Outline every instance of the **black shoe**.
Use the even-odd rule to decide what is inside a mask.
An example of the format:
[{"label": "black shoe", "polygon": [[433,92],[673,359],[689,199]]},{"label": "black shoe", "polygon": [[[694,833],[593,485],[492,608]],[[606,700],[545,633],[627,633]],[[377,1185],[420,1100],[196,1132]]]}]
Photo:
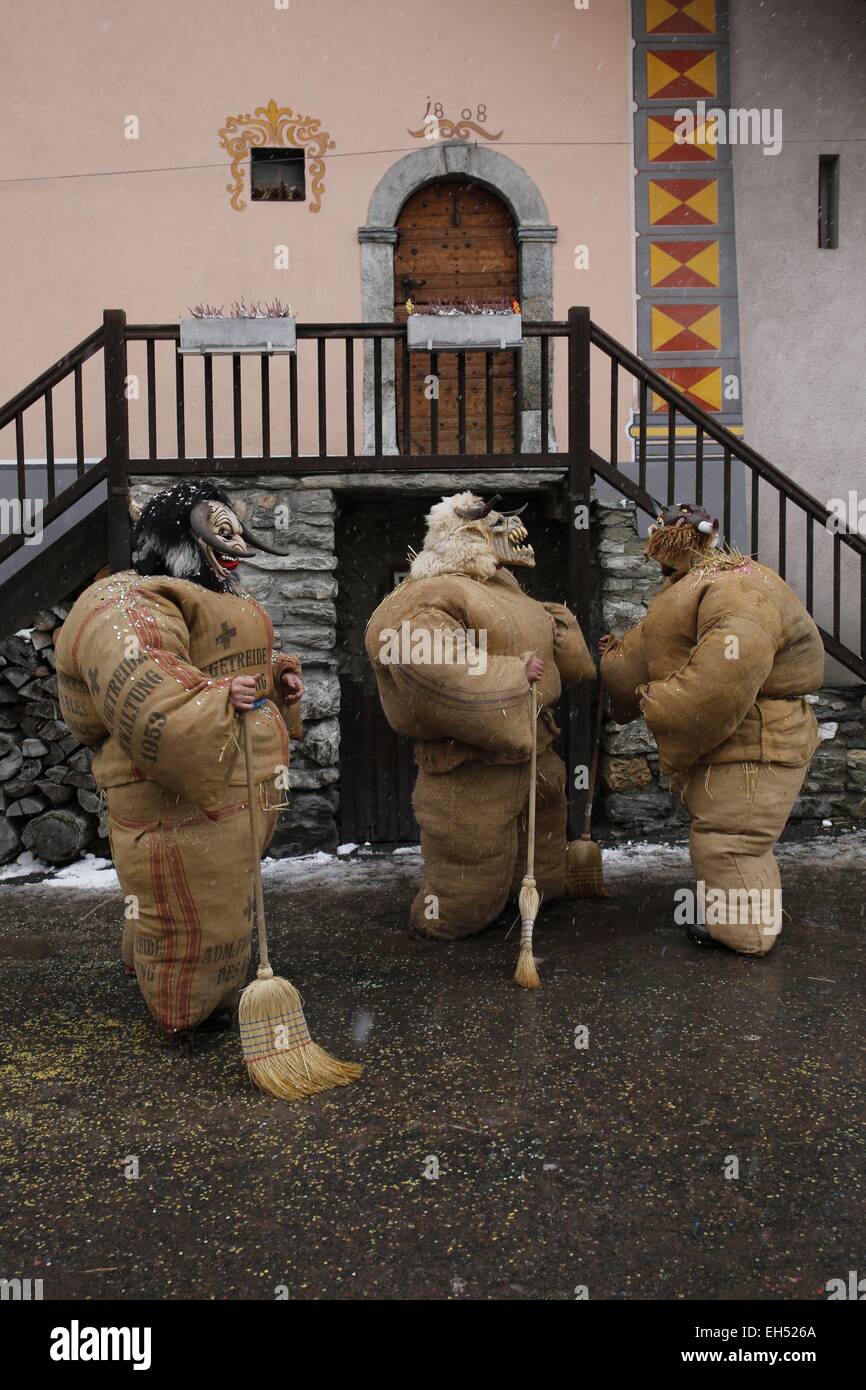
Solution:
[{"label": "black shoe", "polygon": [[195,1049],[197,1040],[201,1035],[207,1035],[227,1030],[231,1027],[232,1019],[232,1011],[228,1008],[219,1008],[193,1028],[173,1030],[168,1036],[169,1044],[183,1055],[191,1056]]},{"label": "black shoe", "polygon": [[688,939],[702,946],[719,947],[725,944],[714,938],[704,926],[700,925],[687,925],[686,935]]},{"label": "black shoe", "polygon": [[228,1030],[231,1026],[232,1020],[232,1011],[227,1007],[218,1009],[196,1026],[195,1032],[210,1033]]}]

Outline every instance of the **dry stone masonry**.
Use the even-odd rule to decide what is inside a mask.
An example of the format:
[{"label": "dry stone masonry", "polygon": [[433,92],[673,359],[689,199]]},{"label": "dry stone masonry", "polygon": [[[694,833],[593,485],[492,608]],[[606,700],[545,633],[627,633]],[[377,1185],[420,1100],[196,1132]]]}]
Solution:
[{"label": "dry stone masonry", "polygon": [[0,863],[8,862],[27,850],[50,864],[66,864],[97,843],[100,835],[100,799],[90,769],[90,754],[60,720],[55,669],[54,636],[72,605],[67,603],[36,614],[33,627],[0,642]]},{"label": "dry stone masonry", "polygon": [[[240,570],[241,585],[265,606],[274,624],[276,648],[299,655],[304,665],[303,739],[293,752],[290,774],[290,806],[282,817],[272,851],[280,855],[336,847],[338,835],[340,732],[340,692],[336,653],[335,493],[315,478],[227,479],[222,483],[249,524],[284,552],[277,558],[262,553]],[[54,635],[71,606],[68,602],[35,615],[32,628],[0,642],[0,864],[27,850],[50,864],[68,863],[86,851],[108,854],[98,795],[90,770],[90,756],[60,721],[54,661]],[[813,700],[823,739],[794,812],[795,818],[866,821],[866,687],[824,688]],[[608,721],[604,733],[602,764],[602,811],[612,828],[645,835],[686,822],[684,812],[659,773],[657,749],[642,719],[623,726]],[[603,629],[621,632],[642,617],[659,584],[658,567],[645,561],[632,504],[596,504],[593,514]],[[171,480],[153,478],[134,488],[133,500],[139,505]]]}]

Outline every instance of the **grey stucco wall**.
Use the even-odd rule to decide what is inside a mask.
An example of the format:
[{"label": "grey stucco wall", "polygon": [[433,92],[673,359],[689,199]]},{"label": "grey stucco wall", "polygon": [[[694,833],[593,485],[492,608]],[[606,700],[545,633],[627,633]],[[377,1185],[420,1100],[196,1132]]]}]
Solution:
[{"label": "grey stucco wall", "polygon": [[[745,439],[824,504],[855,489],[866,495],[862,420],[866,403],[866,152],[866,6],[859,0],[792,0],[773,5],[762,0],[730,0],[732,103],[737,108],[781,108],[782,150],[772,157],[753,145],[733,149]],[[840,155],[840,233],[838,250],[817,249],[818,156]],[[830,536],[816,534],[816,597],[827,615],[830,596]],[[766,522],[761,537],[764,558],[775,563],[776,509],[767,496]],[[802,595],[804,563],[795,523],[788,531],[795,556],[787,577]],[[856,646],[857,604],[843,604],[843,639]],[[828,664],[829,679],[851,679],[834,663]]]}]

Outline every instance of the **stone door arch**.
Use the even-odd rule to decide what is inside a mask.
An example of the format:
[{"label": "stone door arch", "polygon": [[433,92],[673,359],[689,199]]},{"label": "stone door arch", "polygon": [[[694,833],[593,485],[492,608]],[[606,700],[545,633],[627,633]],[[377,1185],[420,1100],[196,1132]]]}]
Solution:
[{"label": "stone door arch", "polygon": [[[367,223],[357,231],[361,247],[362,313],[365,322],[392,322],[394,318],[394,250],[398,236],[397,224],[400,212],[407,199],[430,182],[461,175],[487,186],[505,202],[514,220],[519,256],[523,314],[530,319],[549,320],[553,315],[552,246],[558,231],[549,221],[546,205],[533,180],[520,166],[500,152],[459,141],[435,142],[400,159],[382,176],[370,200]],[[519,353],[523,395],[522,440],[515,440],[515,447],[529,453],[540,449],[540,364],[537,340],[528,342]],[[393,352],[389,343],[383,355],[383,452],[397,453]],[[373,428],[372,361],[365,361],[364,386],[365,452],[373,452]]]}]

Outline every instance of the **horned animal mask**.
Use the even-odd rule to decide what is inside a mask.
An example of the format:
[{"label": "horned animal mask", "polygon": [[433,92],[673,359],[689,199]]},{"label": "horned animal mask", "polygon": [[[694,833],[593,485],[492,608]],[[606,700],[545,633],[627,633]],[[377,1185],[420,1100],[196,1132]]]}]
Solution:
[{"label": "horned animal mask", "polygon": [[719,538],[719,523],[703,507],[686,503],[660,508],[657,521],[648,528],[647,557],[656,559],[666,574],[689,569],[694,562],[717,545]]},{"label": "horned animal mask", "polygon": [[462,574],[486,583],[501,566],[535,566],[535,556],[525,527],[520,519],[525,507],[511,512],[496,511],[496,504],[500,499],[498,494],[486,500],[468,491],[441,499],[429,512],[424,548],[412,561],[411,578],[427,578],[442,574]]}]

